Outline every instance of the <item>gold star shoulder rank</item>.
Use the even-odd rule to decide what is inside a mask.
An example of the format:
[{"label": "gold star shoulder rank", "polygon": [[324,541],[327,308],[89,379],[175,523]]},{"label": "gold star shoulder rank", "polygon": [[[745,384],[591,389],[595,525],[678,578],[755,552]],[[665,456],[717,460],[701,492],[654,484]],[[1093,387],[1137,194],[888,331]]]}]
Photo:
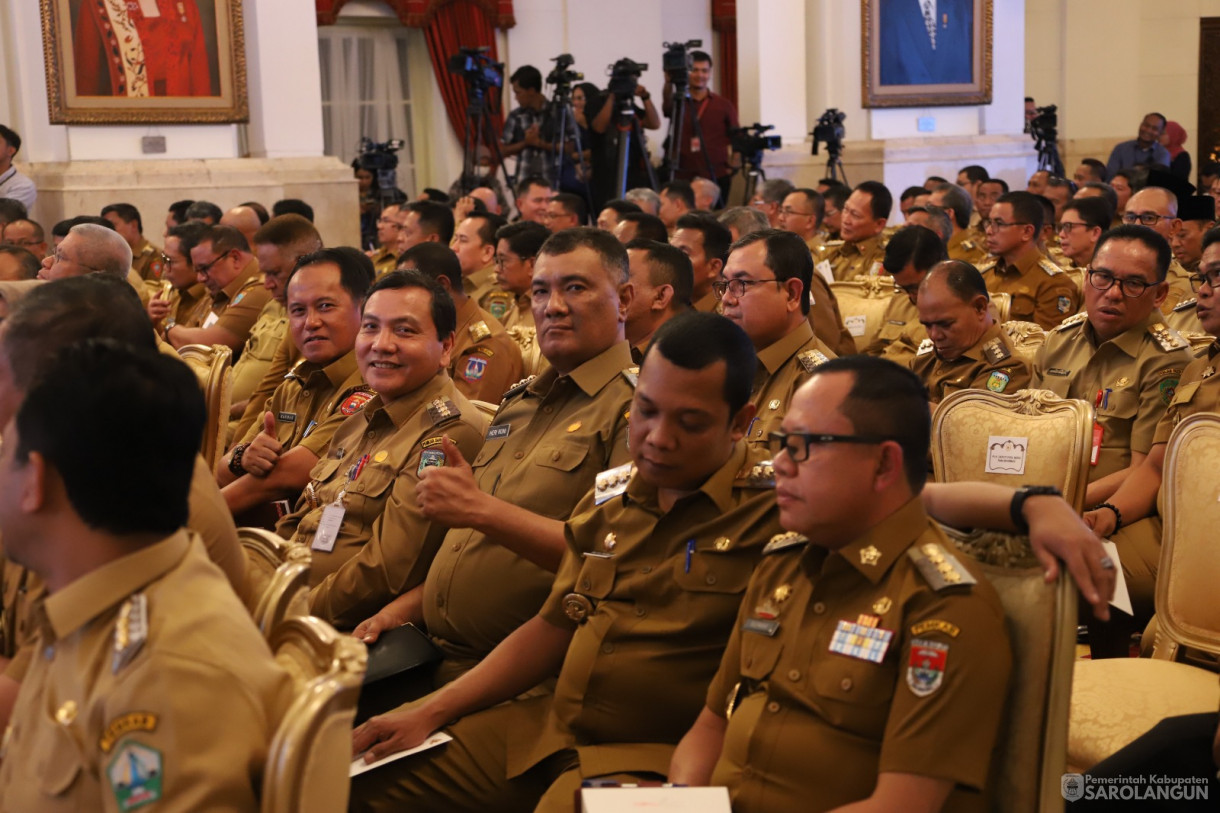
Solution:
[{"label": "gold star shoulder rank", "polygon": [[1044,257],[1038,260],[1038,267],[1051,276],[1063,273],[1063,269],[1049,258]]},{"label": "gold star shoulder rank", "polygon": [[524,391],[537,376],[535,375],[530,375],[516,383],[503,394],[502,399],[506,399],[519,394]]},{"label": "gold star shoulder rank", "polygon": [[769,555],[787,550],[802,549],[807,545],[809,540],[804,536],[795,532],[787,532],[773,536],[769,542],[763,547],[763,555]]},{"label": "gold star shoulder rank", "polygon": [[1180,302],[1171,310],[1174,312],[1180,312],[1195,308],[1197,305],[1197,297],[1191,297]]},{"label": "gold star shoulder rank", "polygon": [[826,363],[830,359],[823,353],[815,349],[811,349],[800,352],[797,356],[797,360],[806,372],[811,372],[822,364]]},{"label": "gold star shoulder rank", "polygon": [[929,543],[918,547],[913,546],[907,551],[909,556],[921,574],[933,589],[939,591],[954,587],[976,584],[976,579],[964,568],[956,557],[938,543]]},{"label": "gold star shoulder rank", "polygon": [[977,268],[981,274],[994,269],[998,263],[998,259],[993,258],[977,266]]},{"label": "gold star shoulder rank", "polygon": [[934,349],[934,344],[931,339],[923,339],[917,349],[916,356],[922,356],[931,353]]},{"label": "gold star shoulder rank", "polygon": [[482,340],[491,336],[491,330],[484,320],[479,320],[469,326],[468,331],[472,341],[477,342]]},{"label": "gold star shoulder rank", "polygon": [[427,412],[434,425],[451,420],[460,417],[460,411],[454,402],[447,398],[434,399],[427,407]]},{"label": "gold star shoulder rank", "polygon": [[1148,331],[1162,351],[1169,352],[1189,346],[1189,342],[1178,332],[1163,323],[1159,322],[1149,327]]},{"label": "gold star shoulder rank", "polygon": [[1083,311],[1065,319],[1055,328],[1057,332],[1062,332],[1072,328],[1077,327],[1083,324],[1087,321],[1088,315],[1086,311]]},{"label": "gold star shoulder rank", "polygon": [[766,489],[775,488],[775,474],[772,460],[764,460],[752,465],[740,472],[735,480],[734,485],[739,488]]},{"label": "gold star shoulder rank", "polygon": [[615,497],[625,493],[628,483],[635,472],[635,464],[628,463],[599,473],[595,479],[594,495],[596,505],[600,505]]},{"label": "gold star shoulder rank", "polygon": [[988,362],[992,364],[997,364],[1011,357],[1011,352],[998,337],[984,345],[983,350]]},{"label": "gold star shoulder rank", "polygon": [[121,607],[116,624],[113,645],[112,672],[116,673],[133,659],[142,647],[148,635],[147,598],[141,593],[135,593]]},{"label": "gold star shoulder rank", "polygon": [[622,375],[634,390],[638,386],[638,382],[640,369],[638,366],[632,366],[621,371]]}]

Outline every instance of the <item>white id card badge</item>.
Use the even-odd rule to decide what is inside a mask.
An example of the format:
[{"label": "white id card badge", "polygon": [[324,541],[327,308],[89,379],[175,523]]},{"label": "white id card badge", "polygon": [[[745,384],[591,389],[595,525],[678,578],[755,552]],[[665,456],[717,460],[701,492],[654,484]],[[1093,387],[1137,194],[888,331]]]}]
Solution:
[{"label": "white id card badge", "polygon": [[314,550],[326,552],[332,552],[345,514],[345,507],[339,503],[332,503],[324,509],[317,529],[310,547]]},{"label": "white id card badge", "polygon": [[208,316],[204,321],[202,325],[203,328],[208,328],[215,324],[219,321],[219,316],[215,312],[211,312]]}]

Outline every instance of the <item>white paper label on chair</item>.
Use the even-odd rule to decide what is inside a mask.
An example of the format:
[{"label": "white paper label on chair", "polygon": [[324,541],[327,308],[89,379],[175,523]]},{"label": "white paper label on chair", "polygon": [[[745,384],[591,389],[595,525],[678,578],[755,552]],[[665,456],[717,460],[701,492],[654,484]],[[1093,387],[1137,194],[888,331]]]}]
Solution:
[{"label": "white paper label on chair", "polygon": [[985,467],[985,473],[1009,474],[1020,475],[1024,474],[1028,444],[1028,438],[1024,437],[990,436],[988,440],[987,460]]},{"label": "white paper label on chair", "polygon": [[822,260],[815,265],[815,271],[821,275],[828,284],[829,284],[835,281],[833,269],[829,261],[827,260]]},{"label": "white paper label on chair", "polygon": [[863,314],[844,317],[844,323],[852,337],[857,337],[865,336],[867,319]]},{"label": "white paper label on chair", "polygon": [[215,312],[211,312],[202,324],[202,328],[208,328],[215,324],[219,321],[219,316]]}]

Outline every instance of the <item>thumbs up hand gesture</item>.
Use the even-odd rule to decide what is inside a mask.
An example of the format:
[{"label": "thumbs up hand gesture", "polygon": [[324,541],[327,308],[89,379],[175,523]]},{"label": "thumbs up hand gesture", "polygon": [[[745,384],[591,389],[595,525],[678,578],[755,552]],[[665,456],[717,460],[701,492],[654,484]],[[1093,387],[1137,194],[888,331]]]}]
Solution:
[{"label": "thumbs up hand gesture", "polygon": [[276,417],[270,410],[264,414],[263,431],[258,434],[250,443],[243,455],[241,463],[243,468],[250,474],[257,477],[266,477],[274,467],[283,451],[282,446],[276,436]]},{"label": "thumbs up hand gesture", "polygon": [[470,527],[473,506],[476,499],[483,495],[476,484],[471,466],[464,458],[456,444],[445,434],[440,449],[444,455],[444,465],[425,468],[415,489],[420,510],[426,518],[453,527]]}]

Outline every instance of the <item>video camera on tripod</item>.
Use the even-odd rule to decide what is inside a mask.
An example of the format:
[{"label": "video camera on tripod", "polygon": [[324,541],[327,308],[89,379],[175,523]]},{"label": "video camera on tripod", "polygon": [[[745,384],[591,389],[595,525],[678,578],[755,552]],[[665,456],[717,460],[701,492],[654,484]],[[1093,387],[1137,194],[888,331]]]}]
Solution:
[{"label": "video camera on tripod", "polygon": [[574,59],[571,54],[562,54],[550,60],[557,64],[545,79],[546,84],[555,86],[555,93],[565,96],[570,92],[571,86],[574,81],[580,81],[585,78],[582,72],[568,70],[574,63]]},{"label": "video camera on tripod", "polygon": [[380,203],[384,206],[390,198],[402,195],[397,189],[396,172],[399,160],[395,153],[403,148],[404,140],[394,139],[384,142],[376,142],[366,136],[361,138],[358,148],[359,152],[357,159],[359,166],[374,173],[376,177],[377,194]]},{"label": "video camera on tripod", "polygon": [[821,115],[812,131],[812,155],[818,155],[818,142],[824,142],[826,146],[827,158],[827,177],[838,179],[842,175],[842,180],[846,183],[846,176],[842,166],[841,156],[845,134],[844,121],[847,115],[835,108],[829,108]]},{"label": "video camera on tripod", "polygon": [[1029,121],[1029,131],[1034,140],[1039,159],[1038,169],[1046,170],[1057,176],[1062,176],[1064,171],[1057,147],[1057,105],[1049,105],[1035,108],[1035,117]]},{"label": "video camera on tripod", "polygon": [[662,68],[671,83],[679,90],[685,89],[689,83],[689,72],[691,64],[690,50],[702,47],[702,40],[690,40],[685,42],[663,43],[665,50],[662,59]]},{"label": "video camera on tripod", "polygon": [[781,146],[781,137],[777,135],[763,135],[766,131],[774,129],[774,125],[763,125],[756,123],[752,125],[730,129],[729,133],[732,150],[746,156],[754,156],[753,160],[747,159],[749,163],[761,163],[761,153],[765,150],[778,150]]},{"label": "video camera on tripod", "polygon": [[629,58],[625,57],[608,66],[609,78],[606,91],[621,100],[632,97],[635,93],[641,74],[649,69],[648,63],[639,63]]},{"label": "video camera on tripod", "polygon": [[477,48],[460,48],[458,53],[450,57],[448,64],[449,71],[463,76],[467,82],[469,95],[473,99],[482,99],[489,87],[502,88],[504,64],[493,62],[488,54],[488,47]]}]

